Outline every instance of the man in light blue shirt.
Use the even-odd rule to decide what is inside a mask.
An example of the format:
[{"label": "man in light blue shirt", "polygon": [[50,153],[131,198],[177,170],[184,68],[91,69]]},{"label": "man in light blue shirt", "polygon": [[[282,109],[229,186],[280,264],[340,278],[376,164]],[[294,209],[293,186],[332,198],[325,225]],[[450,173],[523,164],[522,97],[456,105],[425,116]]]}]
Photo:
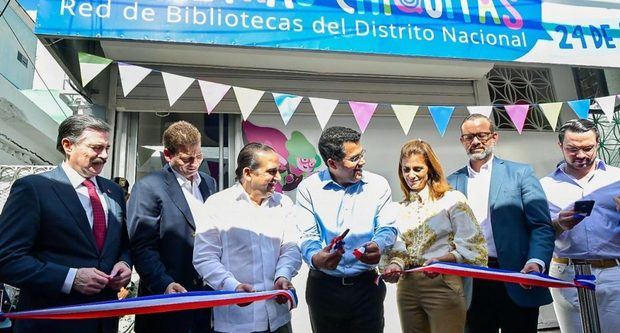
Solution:
[{"label": "man in light blue shirt", "polygon": [[[599,134],[595,124],[589,120],[580,120],[574,119],[565,123],[559,130],[559,145],[565,160],[549,175],[541,179],[541,184],[547,196],[551,215],[556,233],[554,257],[550,269],[550,275],[571,282],[574,277],[574,264],[590,264],[596,279],[596,295],[602,332],[616,331],[620,325],[620,214],[614,201],[620,192],[620,169],[609,165],[595,157],[599,141]],[[551,290],[557,317],[562,332],[582,332],[577,291],[573,288]],[[591,213],[579,210],[579,206],[575,202],[593,199],[594,203]]]},{"label": "man in light blue shirt", "polygon": [[[299,184],[297,193],[298,217],[298,227],[302,233],[300,244],[303,258],[311,268],[307,284],[306,296],[309,307],[313,332],[382,332],[384,327],[383,306],[385,295],[385,284],[378,277],[375,269],[383,252],[393,245],[397,233],[392,215],[388,210],[392,200],[390,187],[383,177],[363,170],[365,152],[360,142],[360,133],[346,127],[331,127],[324,131],[319,141],[319,151],[328,168],[307,178]],[[330,241],[348,229],[342,249],[335,249],[330,246]],[[353,254],[353,250],[364,247],[365,251],[358,261]]]}]

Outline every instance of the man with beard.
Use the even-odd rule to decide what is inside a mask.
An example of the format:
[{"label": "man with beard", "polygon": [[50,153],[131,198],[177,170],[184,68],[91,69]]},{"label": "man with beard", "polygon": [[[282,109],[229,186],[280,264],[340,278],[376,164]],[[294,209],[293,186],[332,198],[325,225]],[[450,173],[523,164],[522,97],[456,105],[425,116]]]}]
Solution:
[{"label": "man with beard", "polygon": [[[530,166],[509,161],[494,157],[493,150],[499,138],[492,122],[488,117],[478,114],[474,114],[467,117],[461,125],[461,141],[469,157],[469,164],[453,174],[447,179],[453,187],[466,195],[476,218],[482,227],[489,253],[488,263],[490,267],[526,273],[535,272],[544,272],[550,261],[553,251],[554,233],[551,223],[545,195]],[[467,325],[470,332],[482,333],[491,332],[537,332],[539,306],[550,303],[551,299],[548,289],[475,279],[473,283],[473,295],[467,317]]]},{"label": "man with beard", "polygon": [[[319,140],[319,151],[328,168],[305,179],[299,184],[296,198],[299,211],[297,216],[298,227],[302,233],[300,244],[303,258],[310,267],[310,271],[307,282],[306,297],[308,303],[312,328],[315,333],[330,332],[382,332],[384,326],[383,305],[386,289],[383,280],[377,278],[376,266],[382,253],[394,243],[396,236],[393,217],[388,208],[392,200],[390,187],[383,177],[363,170],[365,152],[360,142],[360,133],[346,127],[331,127],[324,131]],[[348,230],[343,246],[330,243],[338,236],[344,234]],[[354,250],[364,248],[364,253],[358,259],[353,255]]]},{"label": "man with beard", "polygon": [[[133,262],[140,277],[138,295],[142,296],[204,290],[202,279],[192,265],[195,227],[201,222],[197,214],[206,199],[217,190],[215,180],[207,174],[197,171],[203,160],[201,149],[201,134],[196,127],[186,121],[179,121],[170,125],[163,133],[164,158],[168,162],[163,168],[144,177],[134,186],[128,206],[128,221]],[[183,333],[202,333],[211,332],[211,311],[207,309],[200,309],[148,315],[136,315],[135,332],[140,333],[174,332]]]},{"label": "man with beard", "polygon": [[[204,204],[202,212],[202,222],[198,225],[194,249],[193,262],[196,269],[203,278],[205,283],[218,290],[245,292],[294,289],[291,281],[301,267],[301,256],[295,238],[295,224],[292,215],[293,203],[287,196],[275,192],[276,186],[281,180],[279,169],[280,165],[278,155],[271,147],[258,143],[250,143],[241,149],[237,158],[236,178],[239,182],[229,188],[211,196]],[[236,333],[267,332],[291,333],[290,314],[285,298],[273,300],[261,301],[246,305],[217,307],[213,309],[215,331]]]},{"label": "man with beard", "polygon": [[[108,158],[110,126],[103,121],[87,115],[74,115],[64,120],[58,128],[57,149],[66,156],[61,165],[50,171],[40,174],[27,176],[16,181],[0,216],[0,280],[20,289],[18,309],[20,311],[100,301],[114,300],[119,289],[128,283],[131,275],[127,234],[125,222],[125,201],[123,192],[117,184],[99,176]],[[13,332],[53,332],[115,333],[118,329],[118,318],[71,320],[16,320]]]},{"label": "man with beard", "polygon": [[[551,173],[540,181],[547,195],[550,210],[556,232],[555,250],[550,269],[550,275],[568,281],[573,281],[575,274],[574,264],[589,264],[592,268],[592,274],[596,276],[596,295],[602,332],[616,331],[620,325],[620,303],[617,298],[620,293],[620,216],[614,200],[620,191],[620,169],[606,164],[596,156],[599,140],[599,133],[595,123],[586,119],[572,119],[563,124],[559,131],[559,146],[565,160]],[[556,314],[562,332],[574,333],[583,332],[581,325],[579,305],[576,288],[551,289]],[[593,199],[594,205],[590,213],[579,209],[579,205],[574,202]]]}]

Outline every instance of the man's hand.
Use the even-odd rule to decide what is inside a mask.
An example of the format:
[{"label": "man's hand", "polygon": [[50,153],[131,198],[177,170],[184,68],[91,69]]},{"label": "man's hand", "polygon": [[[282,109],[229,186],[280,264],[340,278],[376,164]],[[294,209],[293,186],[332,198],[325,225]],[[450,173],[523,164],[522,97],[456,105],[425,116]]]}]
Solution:
[{"label": "man's hand", "polygon": [[383,272],[382,276],[383,280],[390,283],[394,283],[398,282],[400,277],[403,272],[403,271],[399,265],[395,264],[388,264],[390,265],[386,266]]},{"label": "man's hand", "polygon": [[615,204],[616,202],[616,207],[617,211],[619,211],[620,213],[620,196],[618,196],[614,198]]},{"label": "man's hand", "polygon": [[[541,273],[541,268],[537,263],[531,262],[530,263],[526,263],[526,264],[520,272],[526,274],[533,272]],[[529,285],[520,284],[522,288],[526,289],[530,289],[533,287]]]},{"label": "man's hand", "polygon": [[131,276],[132,271],[127,265],[126,263],[122,262],[117,262],[114,266],[110,274],[110,279],[107,284],[111,289],[118,291],[123,287],[124,287],[129,283]]},{"label": "man's hand", "polygon": [[365,264],[374,265],[379,263],[381,256],[381,252],[379,247],[376,242],[372,241],[365,245],[365,251],[364,253],[359,260]]},{"label": "man's hand", "polygon": [[[274,285],[274,289],[279,290],[287,290],[291,289],[295,290],[293,285],[287,278],[283,277],[278,277],[275,282]],[[286,297],[282,296],[277,296],[276,298],[276,302],[280,304],[285,304],[288,300]]]},{"label": "man's hand", "polygon": [[555,221],[558,227],[563,231],[567,231],[572,229],[586,217],[582,215],[576,216],[576,212],[573,210],[567,210],[565,211],[560,211],[557,220]]},{"label": "man's hand", "polygon": [[[253,286],[249,284],[241,283],[235,289],[236,292],[255,292],[255,290]],[[236,304],[240,307],[244,307],[249,305],[253,302],[246,302],[248,303],[244,303]]]},{"label": "man's hand", "polygon": [[321,250],[312,257],[312,263],[316,268],[321,269],[333,270],[336,269],[344,253],[344,249],[339,249],[331,253],[331,246],[328,245]]},{"label": "man's hand", "polygon": [[79,268],[77,272],[73,282],[72,289],[82,294],[86,295],[90,295],[98,293],[107,285],[110,280],[110,276],[101,271],[100,271],[95,268]]},{"label": "man's hand", "polygon": [[188,291],[180,284],[175,282],[171,282],[167,287],[164,293],[165,294],[184,293]]}]

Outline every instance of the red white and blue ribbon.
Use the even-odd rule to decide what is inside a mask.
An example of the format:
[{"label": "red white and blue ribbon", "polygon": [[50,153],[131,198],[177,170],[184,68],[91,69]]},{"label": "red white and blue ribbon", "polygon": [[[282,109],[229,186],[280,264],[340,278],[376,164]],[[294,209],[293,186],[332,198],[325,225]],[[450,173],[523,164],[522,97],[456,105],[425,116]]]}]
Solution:
[{"label": "red white and blue ribbon", "polygon": [[565,281],[544,274],[536,273],[530,273],[528,274],[499,269],[471,265],[459,263],[436,262],[429,265],[416,268],[404,271],[405,273],[422,272],[429,272],[443,274],[455,275],[463,277],[467,277],[526,285],[539,287],[558,288],[583,288],[594,289],[594,276],[577,276],[575,281]]},{"label": "red white and blue ribbon", "polygon": [[163,295],[139,297],[121,300],[109,301],[50,308],[46,309],[5,313],[0,313],[0,321],[6,318],[11,319],[84,319],[115,317],[133,314],[149,314],[174,311],[198,309],[241,304],[272,299],[280,296],[286,298],[290,309],[297,307],[297,297],[294,290],[273,290],[251,293],[239,292],[209,291],[191,292]]}]

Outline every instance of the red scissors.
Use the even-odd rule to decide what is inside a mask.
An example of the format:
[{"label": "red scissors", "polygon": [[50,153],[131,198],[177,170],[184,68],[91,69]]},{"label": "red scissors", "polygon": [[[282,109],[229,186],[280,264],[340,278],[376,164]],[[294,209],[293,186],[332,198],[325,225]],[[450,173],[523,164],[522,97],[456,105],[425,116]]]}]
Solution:
[{"label": "red scissors", "polygon": [[339,250],[343,248],[344,244],[345,244],[344,239],[348,233],[350,229],[346,229],[342,234],[338,236],[333,238],[330,243],[329,248],[335,250]]}]

